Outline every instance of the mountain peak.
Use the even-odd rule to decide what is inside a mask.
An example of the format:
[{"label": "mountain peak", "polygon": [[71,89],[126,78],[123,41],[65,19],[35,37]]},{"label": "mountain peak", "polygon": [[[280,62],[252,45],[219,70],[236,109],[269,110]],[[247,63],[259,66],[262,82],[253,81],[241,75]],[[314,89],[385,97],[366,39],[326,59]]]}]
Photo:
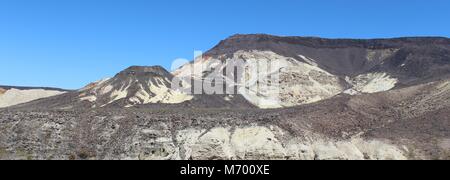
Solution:
[{"label": "mountain peak", "polygon": [[93,107],[117,106],[122,107],[131,107],[137,105],[158,103],[165,104],[180,103],[192,99],[191,96],[178,92],[173,91],[171,88],[171,81],[174,76],[161,66],[132,66],[117,74],[115,77],[97,82],[79,92],[78,99],[83,102],[90,102]]},{"label": "mountain peak", "polygon": [[282,37],[280,36],[271,35],[267,34],[262,34],[263,33],[259,34],[235,34],[231,36],[228,38],[226,39],[235,39],[252,38],[263,38],[278,37]]},{"label": "mountain peak", "polygon": [[271,51],[295,57],[296,56],[288,53],[303,48],[326,49],[360,48],[373,50],[382,49],[399,49],[407,47],[415,47],[419,46],[423,47],[432,46],[446,46],[450,45],[450,39],[445,37],[409,37],[378,39],[335,39],[314,37],[302,36],[279,36],[264,34],[236,34],[223,40],[213,48],[204,54],[211,56],[217,56],[225,54],[232,54],[238,51],[244,50],[245,51],[255,50],[266,51]]},{"label": "mountain peak", "polygon": [[118,75],[154,75],[166,77],[170,77],[171,75],[166,69],[161,66],[131,66],[126,69],[120,72]]}]

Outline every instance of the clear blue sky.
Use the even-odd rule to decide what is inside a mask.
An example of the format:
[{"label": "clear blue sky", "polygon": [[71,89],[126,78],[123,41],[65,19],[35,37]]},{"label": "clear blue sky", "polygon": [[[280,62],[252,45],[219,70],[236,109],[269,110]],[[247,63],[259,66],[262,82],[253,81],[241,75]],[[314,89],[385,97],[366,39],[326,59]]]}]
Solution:
[{"label": "clear blue sky", "polygon": [[49,86],[74,89],[79,88],[92,81],[110,76],[131,65],[162,65],[168,69],[175,58],[183,58],[192,59],[194,50],[207,50],[226,37],[238,33],[263,33],[280,35],[316,36],[332,38],[369,38],[411,36],[450,36],[450,1],[446,0],[0,0],[0,84],[7,85],[40,86]]}]

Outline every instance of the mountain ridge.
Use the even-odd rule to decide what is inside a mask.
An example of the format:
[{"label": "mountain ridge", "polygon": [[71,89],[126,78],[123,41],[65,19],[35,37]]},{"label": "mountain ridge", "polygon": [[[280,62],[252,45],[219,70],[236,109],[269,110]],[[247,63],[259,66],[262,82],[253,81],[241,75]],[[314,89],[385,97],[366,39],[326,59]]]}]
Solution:
[{"label": "mountain ridge", "polygon": [[[200,57],[171,74],[162,67],[132,66],[118,73],[114,77],[98,81],[78,90],[6,108],[0,110],[0,159],[85,159],[198,160],[333,160],[340,159],[361,160],[450,159],[450,46],[447,39],[421,39],[411,38],[368,41],[308,39],[270,36],[247,35],[235,37],[222,42]],[[273,70],[265,69],[256,73],[241,72],[251,79],[263,79],[244,85],[235,85],[238,94],[228,95],[213,94],[177,95],[170,87],[171,78],[188,76],[189,80],[197,82],[212,77],[223,78],[224,73],[207,70],[192,74],[190,67],[206,67],[223,71],[228,63],[232,64],[240,61],[245,62],[242,69],[254,70],[260,62],[280,62]],[[266,78],[276,72],[280,72],[279,85]],[[277,84],[278,92],[263,88],[268,84]],[[175,97],[190,97],[185,99]]]},{"label": "mountain ridge", "polygon": [[73,90],[66,89],[54,87],[46,87],[30,86],[20,86],[4,85],[0,85],[0,88],[8,90],[11,89],[25,90],[38,89],[48,90],[65,91],[75,91]]},{"label": "mountain ridge", "polygon": [[[290,64],[289,72],[282,74],[283,88],[282,101],[290,101],[273,107],[293,106],[318,101],[332,97],[341,93],[370,93],[382,91],[445,79],[450,76],[450,39],[441,37],[408,37],[377,39],[329,39],[313,37],[285,36],[276,36],[264,34],[237,34],[223,40],[203,55],[201,65],[207,67],[210,59],[216,59],[223,62],[231,58],[248,61],[253,58],[268,59],[280,59],[284,62]],[[132,106],[160,102],[147,99],[153,96],[159,96],[147,88],[149,83],[158,88],[162,85],[165,92],[171,88],[171,81],[174,76],[190,75],[189,71],[183,69],[186,65],[171,73],[161,66],[131,66],[118,73],[112,78],[92,83],[79,91],[78,100],[71,98],[75,101],[81,100],[93,103],[98,102],[93,107],[117,104],[112,102],[116,101],[121,102],[119,106]],[[197,95],[187,99],[197,101],[190,105],[199,106],[207,103],[208,99],[217,104],[231,104],[233,99],[226,95],[219,95],[207,96]],[[267,101],[257,96],[244,94],[245,97],[234,97],[238,99],[244,98],[256,105],[259,100]],[[104,92],[109,93],[111,97],[100,98]],[[96,88],[96,85],[107,82],[102,88]],[[197,81],[203,81],[202,77],[197,77]],[[197,58],[189,64],[196,64]],[[314,77],[306,81],[301,79]],[[180,104],[184,101],[172,101]],[[243,103],[242,99],[235,102]],[[289,60],[293,58],[296,62]],[[142,94],[141,90],[147,92]],[[224,67],[214,67],[219,69]],[[304,87],[295,87],[300,85]],[[269,94],[265,96],[274,96]],[[176,92],[168,92],[172,94]]]}]

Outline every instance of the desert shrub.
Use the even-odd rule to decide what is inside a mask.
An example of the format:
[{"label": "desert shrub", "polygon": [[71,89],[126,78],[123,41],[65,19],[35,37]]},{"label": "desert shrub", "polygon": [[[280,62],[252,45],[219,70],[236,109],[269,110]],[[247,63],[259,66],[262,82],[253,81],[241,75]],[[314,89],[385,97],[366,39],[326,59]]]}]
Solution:
[{"label": "desert shrub", "polygon": [[92,156],[90,152],[88,150],[84,149],[80,150],[77,154],[80,159],[85,160],[91,157]]}]

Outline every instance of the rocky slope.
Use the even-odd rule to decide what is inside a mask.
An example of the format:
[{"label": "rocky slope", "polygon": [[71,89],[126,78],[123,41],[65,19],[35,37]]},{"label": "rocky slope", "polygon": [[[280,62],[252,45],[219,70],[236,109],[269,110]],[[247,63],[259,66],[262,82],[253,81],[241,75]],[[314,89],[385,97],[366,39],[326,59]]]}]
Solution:
[{"label": "rocky slope", "polygon": [[[153,160],[202,159],[335,159],[407,159],[407,150],[379,140],[365,140],[358,138],[343,140],[335,140],[317,135],[306,135],[302,138],[291,136],[285,131],[269,124],[243,124],[239,126],[230,126],[225,124],[232,124],[237,122],[228,122],[218,121],[225,125],[210,128],[198,125],[190,127],[186,124],[198,123],[194,121],[206,121],[208,116],[180,115],[173,116],[179,118],[190,116],[198,118],[183,122],[174,121],[164,118],[152,117],[156,114],[136,117],[130,117],[131,114],[84,114],[80,116],[72,113],[66,113],[62,117],[60,113],[36,112],[8,112],[6,117],[21,116],[32,118],[25,120],[30,124],[22,124],[18,126],[10,127],[13,122],[8,123],[2,122],[4,132],[10,132],[14,134],[2,134],[0,139],[8,141],[1,141],[2,148],[0,155],[1,159],[130,159]],[[33,132],[21,131],[30,128],[37,128]],[[158,119],[158,122],[149,122],[150,119]],[[74,121],[79,119],[83,117],[82,121]],[[227,119],[237,121],[233,118]],[[181,128],[174,127],[181,125]],[[86,118],[94,119],[90,121]]]},{"label": "rocky slope", "polygon": [[125,109],[121,108],[106,108],[79,111],[5,110],[0,111],[0,159],[7,159],[317,159],[450,159],[450,150],[448,145],[450,138],[450,82],[446,80],[381,93],[352,96],[343,94],[321,102],[289,108],[272,110],[244,109],[214,109],[166,108],[162,107],[147,109],[133,107]]}]

